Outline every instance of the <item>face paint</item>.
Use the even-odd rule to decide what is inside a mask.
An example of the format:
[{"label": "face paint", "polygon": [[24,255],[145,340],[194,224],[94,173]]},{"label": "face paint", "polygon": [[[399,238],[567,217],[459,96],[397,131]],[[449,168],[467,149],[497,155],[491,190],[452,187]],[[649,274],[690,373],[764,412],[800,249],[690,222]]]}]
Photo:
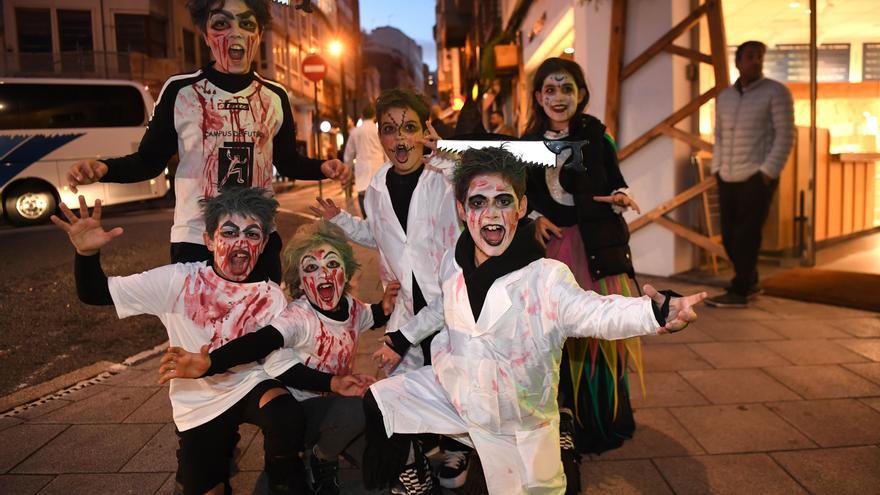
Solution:
[{"label": "face paint", "polygon": [[233,281],[243,281],[249,276],[264,247],[266,236],[258,219],[249,216],[245,217],[238,214],[222,216],[212,238],[207,238],[207,245],[214,254],[214,267],[220,276]]},{"label": "face paint", "polygon": [[478,175],[472,179],[467,194],[466,204],[462,206],[465,216],[465,221],[476,246],[476,260],[477,266],[490,257],[502,254],[511,243],[516,231],[518,220],[525,215],[525,203],[518,199],[513,188],[500,174]]},{"label": "face paint", "polygon": [[305,253],[299,261],[300,279],[301,286],[308,300],[320,309],[329,311],[335,309],[343,295],[347,279],[341,255],[328,244],[323,244]]},{"label": "face paint", "polygon": [[417,170],[421,162],[424,146],[419,140],[424,137],[424,132],[417,113],[409,108],[390,108],[381,115],[378,126],[380,142],[387,157],[398,174],[405,175]]},{"label": "face paint", "polygon": [[246,73],[250,70],[261,36],[260,27],[252,10],[241,0],[226,0],[222,7],[218,3],[214,4],[207,21],[205,37],[216,62],[215,67],[218,72],[238,74]]},{"label": "face paint", "polygon": [[575,114],[579,100],[580,91],[573,77],[567,72],[560,71],[552,73],[546,77],[539,92],[535,96],[551,123],[551,129],[558,130],[567,128],[570,120]]}]

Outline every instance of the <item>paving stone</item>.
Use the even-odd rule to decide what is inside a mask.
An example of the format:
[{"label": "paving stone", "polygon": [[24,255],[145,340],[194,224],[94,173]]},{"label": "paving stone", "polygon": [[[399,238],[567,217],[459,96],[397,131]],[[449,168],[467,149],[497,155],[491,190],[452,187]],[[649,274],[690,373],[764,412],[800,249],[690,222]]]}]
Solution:
[{"label": "paving stone", "polygon": [[803,339],[819,339],[846,338],[847,333],[835,327],[832,321],[810,320],[767,320],[760,323],[767,327],[777,334],[785,338],[794,340]]},{"label": "paving stone", "polygon": [[809,491],[816,494],[827,494],[842,495],[847,494],[860,495],[875,493],[880,485],[880,448],[873,446],[868,447],[857,447],[773,453],[772,457],[778,462]]},{"label": "paving stone", "polygon": [[11,416],[9,417],[0,417],[0,431],[4,430],[8,428],[16,425],[22,423],[22,419],[15,417]]},{"label": "paving stone", "polygon": [[0,431],[0,473],[5,473],[36,451],[67,428],[67,425],[43,425],[22,424]]},{"label": "paving stone", "polygon": [[709,369],[712,367],[708,363],[684,344],[672,344],[668,345],[660,345],[652,346],[648,349],[644,349],[643,355],[644,367],[645,371],[655,372],[656,371],[671,371],[701,369]]},{"label": "paving stone", "polygon": [[880,363],[873,362],[871,363],[865,363],[845,364],[844,367],[877,384],[880,384]]},{"label": "paving stone", "polygon": [[144,371],[149,371],[157,374],[160,366],[160,360],[162,356],[159,355],[149,359],[132,367],[132,369]]},{"label": "paving stone", "polygon": [[714,454],[796,449],[815,447],[812,442],[764,406],[759,404],[744,405],[704,406],[670,409],[673,414],[707,452]]},{"label": "paving stone", "polygon": [[73,425],[17,466],[12,472],[26,474],[95,473],[116,472],[160,429],[160,425],[113,425]]},{"label": "paving stone", "polygon": [[702,328],[718,322],[712,322],[704,324],[690,324],[686,330],[671,334],[646,336],[642,338],[642,342],[647,345],[670,344],[681,344],[697,342],[711,342],[715,340],[704,332]]},{"label": "paving stone", "polygon": [[857,318],[839,319],[831,322],[832,325],[856,337],[865,338],[880,337],[880,317],[875,317],[866,318]]},{"label": "paving stone", "polygon": [[639,494],[672,494],[672,492],[652,463],[647,460],[624,460],[620,461],[592,462],[583,464],[581,468],[581,475],[582,493],[618,495]]},{"label": "paving stone", "polygon": [[121,422],[150,397],[154,393],[151,389],[140,387],[123,387],[111,387],[101,393],[73,403],[34,420],[38,422],[83,424],[90,423],[100,423]]},{"label": "paving stone", "polygon": [[177,460],[176,453],[178,446],[178,438],[173,424],[169,423],[163,426],[156,435],[144,444],[142,449],[122,467],[121,472],[175,472],[177,468]]},{"label": "paving stone", "polygon": [[857,353],[858,353],[875,362],[880,362],[880,339],[847,339],[845,340],[836,340],[835,342],[844,346]]},{"label": "paving stone", "polygon": [[807,319],[833,321],[843,319],[868,318],[876,316],[874,313],[849,308],[811,303],[788,301],[787,305],[769,306],[767,310],[772,312],[781,318],[799,320]]},{"label": "paving stone", "polygon": [[173,421],[171,404],[167,389],[163,387],[155,391],[156,392],[134,410],[124,421],[126,423],[165,423]]},{"label": "paving stone", "polygon": [[878,411],[880,411],[880,398],[862,398],[864,399],[860,399],[860,401]]},{"label": "paving stone", "polygon": [[769,366],[783,366],[791,363],[766,347],[763,343],[749,342],[725,342],[723,343],[710,343],[688,344],[691,349],[716,368],[749,368]]},{"label": "paving stone", "polygon": [[813,366],[790,366],[765,368],[766,372],[803,397],[810,399],[866,397],[880,395],[880,387],[859,376],[854,373],[836,365],[817,365]]},{"label": "paving stone", "polygon": [[163,484],[168,476],[168,473],[113,473],[111,474],[63,474],[55,478],[41,491],[39,495],[79,495],[112,494],[153,495]]},{"label": "paving stone", "polygon": [[157,370],[143,370],[131,368],[113,376],[103,383],[110,385],[118,386],[118,385],[131,387],[138,386],[159,388],[158,380],[159,376]]},{"label": "paving stone", "polygon": [[42,475],[35,476],[15,475],[0,475],[0,493],[6,494],[25,495],[34,495],[51,481],[55,477]]},{"label": "paving stone", "polygon": [[705,323],[698,322],[702,331],[716,341],[746,341],[779,340],[785,338],[767,327],[764,321],[714,321]]},{"label": "paving stone", "polygon": [[664,477],[671,486],[677,495],[701,495],[710,493],[714,495],[737,495],[748,492],[765,495],[778,494],[783,495],[807,493],[777,464],[767,454],[737,454],[732,455],[698,456],[693,457],[656,459],[655,463]]},{"label": "paving stone", "polygon": [[631,403],[633,409],[695,405],[705,405],[709,402],[676,372],[647,372],[644,376],[646,392],[644,397],[635,375],[630,377]]},{"label": "paving stone", "polygon": [[789,389],[759,369],[725,369],[723,370],[704,370],[684,371],[680,372],[681,376],[714,404],[724,404],[747,403],[789,400],[797,400],[801,398]]},{"label": "paving stone", "polygon": [[240,457],[237,462],[240,470],[254,470],[259,471],[264,468],[263,434],[259,433],[254,433],[246,441],[242,433],[242,439],[239,443],[239,447],[241,451]]},{"label": "paving stone", "polygon": [[713,308],[705,305],[695,308],[699,318],[707,317],[714,320],[727,321],[735,320],[736,321],[759,320],[778,319],[778,315],[766,309],[758,307],[753,305],[746,308]]},{"label": "paving stone", "polygon": [[15,416],[17,418],[23,420],[32,420],[38,418],[63,407],[73,404],[73,401],[58,399],[51,399],[44,402],[32,405]]},{"label": "paving stone", "polygon": [[68,401],[80,401],[105,392],[112,388],[102,383],[93,383],[74,390],[67,390],[58,393],[56,398]]},{"label": "paving stone", "polygon": [[822,447],[834,447],[863,445],[880,443],[880,413],[854,399],[838,399],[836,400],[819,400],[775,403],[767,405],[769,409],[775,412],[804,433]]},{"label": "paving stone", "polygon": [[156,493],[156,495],[174,495],[175,485],[175,474],[171,473],[162,485],[160,489]]},{"label": "paving stone", "polygon": [[265,478],[261,479],[262,470],[250,471],[241,470],[230,479],[230,483],[233,493],[262,494],[266,494],[267,481]]},{"label": "paving stone", "polygon": [[864,362],[865,358],[832,341],[824,340],[792,340],[788,341],[777,341],[763,343],[769,348],[793,363],[798,365],[851,363],[856,362]]},{"label": "paving stone", "polygon": [[634,413],[636,428],[632,439],[627,441],[619,448],[604,453],[596,457],[600,461],[622,459],[648,458],[700,454],[705,452],[690,435],[666,409],[655,408],[638,410]]}]

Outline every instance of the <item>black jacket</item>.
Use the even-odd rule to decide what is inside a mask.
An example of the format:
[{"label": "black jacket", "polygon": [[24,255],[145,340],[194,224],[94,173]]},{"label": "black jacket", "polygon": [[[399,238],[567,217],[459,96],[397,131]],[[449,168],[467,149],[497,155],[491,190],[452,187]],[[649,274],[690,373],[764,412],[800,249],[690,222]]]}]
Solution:
[{"label": "black jacket", "polygon": [[[587,141],[582,149],[585,169],[564,169],[560,174],[560,182],[564,189],[573,195],[575,206],[562,205],[553,200],[547,187],[544,169],[532,168],[528,169],[527,194],[530,208],[538,211],[560,227],[578,225],[585,247],[592,279],[596,280],[608,276],[624,273],[634,276],[629,245],[629,230],[622,215],[615,213],[610,204],[594,201],[593,196],[610,195],[613,190],[628,187],[619,169],[616,147],[605,133],[605,126],[595,117],[584,114],[572,119],[569,136],[563,139],[569,141]],[[527,134],[522,139],[543,139],[543,135]]]}]

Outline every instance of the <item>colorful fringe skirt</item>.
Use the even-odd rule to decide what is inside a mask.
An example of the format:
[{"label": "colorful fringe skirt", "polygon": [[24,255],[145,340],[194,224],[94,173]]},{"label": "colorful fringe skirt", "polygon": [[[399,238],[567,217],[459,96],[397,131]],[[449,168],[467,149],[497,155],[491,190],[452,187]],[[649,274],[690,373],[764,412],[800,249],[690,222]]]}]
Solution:
[{"label": "colorful fringe skirt", "polygon": [[[639,338],[611,341],[590,338],[580,339],[569,338],[565,343],[560,372],[559,399],[560,406],[571,410],[575,417],[575,446],[580,453],[599,453],[619,447],[627,439],[631,438],[635,427],[629,396],[629,365],[636,370],[644,392],[641,346]],[[586,253],[578,226],[562,227],[562,239],[552,239],[547,244],[547,257],[558,260],[568,265],[580,286],[586,290],[592,290],[602,295],[615,294],[636,297],[641,295],[637,282],[626,274],[611,275],[597,280],[591,279]]]}]

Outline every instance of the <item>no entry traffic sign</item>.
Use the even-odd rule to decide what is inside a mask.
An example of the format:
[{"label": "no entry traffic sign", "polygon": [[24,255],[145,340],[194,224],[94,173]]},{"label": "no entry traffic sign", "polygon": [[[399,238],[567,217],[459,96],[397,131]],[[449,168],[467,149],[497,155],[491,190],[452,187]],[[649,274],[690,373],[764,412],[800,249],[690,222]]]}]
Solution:
[{"label": "no entry traffic sign", "polygon": [[302,62],[302,71],[305,77],[314,82],[320,82],[326,75],[327,66],[323,58],[316,54],[311,54],[304,58]]}]

